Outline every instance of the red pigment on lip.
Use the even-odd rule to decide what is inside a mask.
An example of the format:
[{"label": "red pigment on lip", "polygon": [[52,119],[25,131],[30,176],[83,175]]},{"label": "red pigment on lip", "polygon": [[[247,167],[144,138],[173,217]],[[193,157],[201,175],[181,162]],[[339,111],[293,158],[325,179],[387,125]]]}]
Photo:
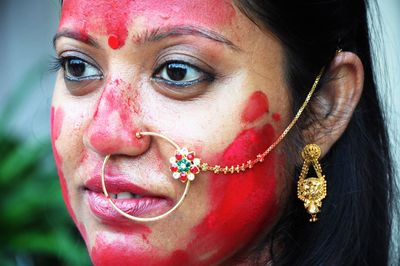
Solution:
[{"label": "red pigment on lip", "polygon": [[272,116],[273,120],[277,122],[279,122],[281,119],[281,117],[279,113],[274,113]]},{"label": "red pigment on lip", "polygon": [[[276,182],[275,169],[277,161],[274,152],[271,152],[263,163],[258,164],[245,172],[227,176],[223,175],[211,174],[209,191],[210,199],[210,209],[204,220],[197,226],[193,230],[194,239],[186,249],[199,254],[209,254],[209,258],[205,258],[198,264],[207,265],[219,262],[223,259],[246,245],[265,228],[272,223],[277,213]],[[219,165],[229,165],[240,164],[256,157],[256,155],[263,152],[275,139],[275,133],[272,125],[268,124],[259,129],[250,129],[242,131],[221,155],[217,155]]]},{"label": "red pigment on lip", "polygon": [[256,91],[250,96],[242,113],[241,118],[242,122],[247,122],[247,123],[256,121],[258,119],[264,115],[265,113],[269,112],[269,104],[267,96],[262,92],[260,91]]},{"label": "red pigment on lip", "polygon": [[131,85],[121,80],[117,79],[107,83],[100,98],[92,121],[88,129],[88,135],[90,143],[97,151],[104,154],[108,154],[116,152],[122,153],[126,150],[128,155],[130,150],[139,148],[144,144],[142,140],[138,140],[135,135],[137,131],[137,127],[134,122],[138,120],[139,114],[141,111],[139,105],[140,100],[139,95],[136,91],[132,89]]},{"label": "red pigment on lip", "polygon": [[108,36],[115,36],[108,40],[111,48],[116,49],[124,46],[128,33],[128,26],[136,19],[140,17],[146,23],[148,27],[155,28],[163,26],[168,22],[177,23],[181,25],[185,23],[213,26],[223,25],[231,22],[236,13],[231,3],[219,0],[206,1],[202,0],[185,1],[175,0],[166,0],[161,3],[157,0],[140,1],[124,0],[115,1],[103,0],[88,0],[84,1],[76,0],[63,0],[59,31],[70,28],[78,32],[84,37],[90,34],[100,34]]},{"label": "red pigment on lip", "polygon": [[65,204],[70,215],[75,223],[77,223],[77,220],[75,214],[72,209],[70,202],[66,180],[63,173],[62,168],[62,162],[61,158],[58,153],[56,146],[56,142],[59,137],[61,133],[64,116],[64,110],[58,107],[56,111],[52,106],[51,113],[50,121],[51,127],[51,138],[53,154],[57,168],[59,178],[63,197]]}]

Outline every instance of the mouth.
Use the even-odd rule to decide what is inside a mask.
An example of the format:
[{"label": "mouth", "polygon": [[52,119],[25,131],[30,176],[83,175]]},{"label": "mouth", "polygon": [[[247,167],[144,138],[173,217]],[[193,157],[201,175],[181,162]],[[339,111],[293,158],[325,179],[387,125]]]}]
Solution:
[{"label": "mouth", "polygon": [[[115,205],[120,209],[128,214],[138,217],[151,217],[159,215],[169,209],[173,204],[173,200],[165,196],[154,194],[134,184],[123,177],[117,177],[113,177],[104,179],[106,184],[109,196]],[[110,203],[109,200],[103,193],[100,176],[92,177],[85,183],[84,190],[89,207],[94,216],[107,223],[111,223],[132,222],[117,212]]]}]

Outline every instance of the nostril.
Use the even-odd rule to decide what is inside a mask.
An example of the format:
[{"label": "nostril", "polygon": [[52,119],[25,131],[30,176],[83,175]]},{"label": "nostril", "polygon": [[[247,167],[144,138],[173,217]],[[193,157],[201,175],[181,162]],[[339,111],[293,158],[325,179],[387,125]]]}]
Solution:
[{"label": "nostril", "polygon": [[135,130],[131,130],[120,128],[117,130],[110,130],[105,127],[93,127],[88,130],[86,139],[85,143],[93,150],[102,155],[113,154],[124,154],[130,156],[136,156],[140,154],[145,152],[148,148],[149,144],[149,140],[143,137],[140,133]]}]

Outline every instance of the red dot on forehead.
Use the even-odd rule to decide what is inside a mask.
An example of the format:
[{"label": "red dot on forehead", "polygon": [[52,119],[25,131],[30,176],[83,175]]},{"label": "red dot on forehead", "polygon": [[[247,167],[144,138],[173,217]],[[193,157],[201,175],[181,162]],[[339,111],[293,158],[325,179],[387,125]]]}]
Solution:
[{"label": "red dot on forehead", "polygon": [[110,35],[108,39],[108,44],[112,49],[116,49],[120,48],[121,44],[121,43],[117,36],[113,35]]}]

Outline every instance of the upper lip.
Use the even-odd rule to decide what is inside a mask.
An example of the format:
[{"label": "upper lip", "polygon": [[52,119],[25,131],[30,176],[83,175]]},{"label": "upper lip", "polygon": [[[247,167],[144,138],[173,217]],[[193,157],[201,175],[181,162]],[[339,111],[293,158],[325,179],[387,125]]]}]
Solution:
[{"label": "upper lip", "polygon": [[[160,195],[156,195],[141,187],[131,182],[124,177],[120,176],[114,176],[112,177],[105,177],[105,182],[108,194],[109,193],[117,194],[123,192],[129,192],[133,194],[150,197],[161,197]],[[97,193],[103,193],[102,185],[100,176],[95,176],[88,179],[84,185],[86,187],[84,188]]]}]

